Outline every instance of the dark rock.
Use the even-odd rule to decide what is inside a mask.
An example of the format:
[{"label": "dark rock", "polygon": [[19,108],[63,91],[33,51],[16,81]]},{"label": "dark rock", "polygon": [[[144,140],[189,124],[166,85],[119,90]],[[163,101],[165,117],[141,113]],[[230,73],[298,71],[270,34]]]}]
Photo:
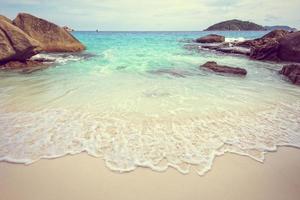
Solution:
[{"label": "dark rock", "polygon": [[20,29],[12,24],[4,17],[0,17],[0,63],[5,63],[5,62],[14,60],[15,61],[23,61],[29,58],[34,55],[38,54],[41,50],[39,42],[33,39],[25,33]]},{"label": "dark rock", "polygon": [[215,62],[211,61],[199,66],[202,68],[210,69],[211,70],[218,73],[224,73],[229,74],[240,75],[244,76],[248,73],[247,72],[246,70],[242,68],[232,67],[221,65],[219,65]]},{"label": "dark rock", "polygon": [[201,43],[220,43],[225,41],[225,37],[220,35],[212,34],[196,39],[196,42]]},{"label": "dark rock", "polygon": [[38,18],[29,14],[21,13],[13,20],[13,24],[21,29],[30,36],[41,43],[42,49],[46,52],[75,52],[82,51],[86,48],[80,42],[67,31],[60,27],[52,23],[40,18]]},{"label": "dark rock", "polygon": [[291,33],[287,35],[282,39],[280,41],[280,47],[278,52],[278,56],[281,60],[285,61],[300,62],[300,31],[292,33]]},{"label": "dark rock", "polygon": [[289,35],[289,32],[284,30],[275,30],[270,32],[262,37],[257,39],[245,41],[237,44],[237,46],[246,47],[251,48],[250,57],[250,58],[258,60],[262,60],[279,61],[281,60],[278,55],[278,53],[281,47],[280,48],[280,41],[288,35]]},{"label": "dark rock", "polygon": [[300,65],[292,64],[284,66],[280,72],[279,73],[289,78],[289,79],[293,84],[300,85]]},{"label": "dark rock", "polygon": [[254,47],[251,47],[250,58],[258,60],[264,60],[279,61],[279,59],[277,55],[279,48],[279,42],[275,40],[268,40],[270,41],[263,43],[265,44],[258,45]]},{"label": "dark rock", "polygon": [[236,46],[239,46],[249,48],[253,48],[261,46],[267,44],[265,43],[269,43],[270,40],[278,41],[284,37],[288,34],[289,34],[289,32],[284,30],[275,30],[268,33],[262,37],[257,39],[252,40],[248,40],[241,42],[237,43]]},{"label": "dark rock", "polygon": [[0,69],[2,70],[6,70],[19,72],[26,73],[31,73],[35,71],[47,68],[51,65],[48,63],[43,62],[34,60],[26,60],[24,61],[10,61],[3,64],[0,64]]}]

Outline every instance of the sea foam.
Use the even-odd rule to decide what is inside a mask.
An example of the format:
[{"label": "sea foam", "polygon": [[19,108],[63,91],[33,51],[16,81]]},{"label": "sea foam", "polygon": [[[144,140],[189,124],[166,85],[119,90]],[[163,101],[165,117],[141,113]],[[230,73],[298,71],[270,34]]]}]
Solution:
[{"label": "sea foam", "polygon": [[43,158],[54,158],[70,154],[76,154],[84,152],[96,157],[102,157],[109,168],[115,171],[124,172],[133,170],[140,166],[150,168],[156,171],[165,171],[168,167],[172,167],[183,173],[187,173],[192,169],[202,175],[211,168],[214,158],[227,152],[235,153],[248,156],[263,163],[265,153],[269,151],[275,151],[278,146],[284,145],[300,147],[300,120],[298,116],[300,112],[300,103],[291,105],[282,104],[264,111],[251,113],[233,112],[226,112],[196,117],[175,117],[161,118],[145,116],[131,117],[120,117],[125,115],[112,115],[112,113],[102,113],[100,116],[82,112],[65,110],[45,110],[37,112],[12,112],[0,115],[0,133],[0,161],[4,161],[29,164]]}]

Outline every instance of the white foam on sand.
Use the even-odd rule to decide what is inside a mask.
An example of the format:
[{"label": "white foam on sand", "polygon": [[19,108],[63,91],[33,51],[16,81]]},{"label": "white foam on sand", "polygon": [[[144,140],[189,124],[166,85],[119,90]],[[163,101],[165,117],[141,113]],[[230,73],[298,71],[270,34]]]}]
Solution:
[{"label": "white foam on sand", "polygon": [[266,110],[251,113],[234,111],[186,117],[187,115],[164,117],[156,117],[144,115],[131,116],[124,113],[109,113],[93,114],[80,111],[46,109],[41,111],[31,112],[8,112],[0,114],[0,161],[4,161],[29,164],[43,158],[54,158],[70,154],[77,154],[84,151],[93,156],[103,158],[110,169],[115,171],[124,172],[133,170],[140,166],[150,168],[156,171],[165,171],[168,167],[172,167],[183,173],[188,173],[192,165],[201,176],[210,169],[216,156],[229,152],[248,156],[263,163],[265,153],[276,150],[278,146],[284,145],[300,147],[300,103],[288,104],[281,103]]}]

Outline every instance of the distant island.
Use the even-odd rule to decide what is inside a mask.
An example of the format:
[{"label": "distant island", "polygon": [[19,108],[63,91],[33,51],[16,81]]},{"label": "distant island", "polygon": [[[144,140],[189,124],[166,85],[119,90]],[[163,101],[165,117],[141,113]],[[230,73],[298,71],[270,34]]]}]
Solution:
[{"label": "distant island", "polygon": [[274,30],[279,30],[294,31],[298,31],[296,30],[298,29],[287,26],[265,26],[263,27],[267,30],[273,31]]},{"label": "distant island", "polygon": [[247,21],[243,21],[235,19],[232,20],[224,21],[213,25],[207,28],[205,31],[216,31],[214,30],[223,31],[241,31],[258,31],[265,30],[265,28],[263,26],[256,24],[252,22]]},{"label": "distant island", "polygon": [[234,19],[232,20],[224,21],[213,25],[204,30],[205,31],[263,31],[280,29],[289,31],[293,31],[297,30],[288,26],[264,26],[251,22]]}]

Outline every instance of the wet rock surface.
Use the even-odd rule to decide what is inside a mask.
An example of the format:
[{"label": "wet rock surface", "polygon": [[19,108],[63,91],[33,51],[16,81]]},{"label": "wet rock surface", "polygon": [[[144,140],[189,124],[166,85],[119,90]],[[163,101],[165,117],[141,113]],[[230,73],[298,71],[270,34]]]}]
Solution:
[{"label": "wet rock surface", "polygon": [[295,64],[291,64],[289,65],[285,65],[279,73],[287,77],[292,83],[296,85],[300,85],[300,65]]},{"label": "wet rock surface", "polygon": [[213,61],[210,61],[200,66],[200,69],[208,69],[215,72],[225,74],[230,74],[244,76],[248,73],[247,72],[245,69],[236,67],[231,67],[223,65],[220,65]]}]

